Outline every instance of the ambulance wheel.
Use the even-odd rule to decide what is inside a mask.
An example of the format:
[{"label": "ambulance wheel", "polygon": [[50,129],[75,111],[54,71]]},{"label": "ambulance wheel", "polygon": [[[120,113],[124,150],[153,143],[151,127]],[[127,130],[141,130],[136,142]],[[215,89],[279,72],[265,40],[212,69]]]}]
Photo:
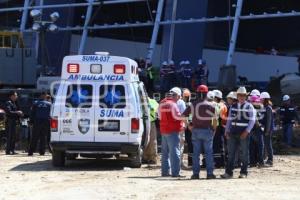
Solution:
[{"label": "ambulance wheel", "polygon": [[52,155],[52,163],[54,167],[63,167],[65,164],[65,153],[62,151],[53,150]]},{"label": "ambulance wheel", "polygon": [[139,148],[137,153],[132,154],[130,155],[131,159],[130,167],[135,168],[140,168],[142,164],[142,158],[143,150],[140,148]]},{"label": "ambulance wheel", "polygon": [[66,157],[67,160],[76,160],[76,159],[78,156],[78,154],[67,154]]}]

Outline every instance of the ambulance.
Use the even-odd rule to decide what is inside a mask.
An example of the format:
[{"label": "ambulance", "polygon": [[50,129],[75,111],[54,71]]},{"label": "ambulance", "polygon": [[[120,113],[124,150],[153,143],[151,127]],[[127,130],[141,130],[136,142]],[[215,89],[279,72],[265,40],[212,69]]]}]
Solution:
[{"label": "ambulance", "polygon": [[61,78],[52,108],[51,115],[51,134],[52,162],[54,166],[60,167],[65,165],[65,161],[69,159],[76,159],[79,154],[82,157],[92,157],[96,158],[111,157],[120,157],[130,160],[130,167],[141,167],[143,149],[146,144],[150,131],[150,124],[148,99],[146,91],[143,83],[139,81],[138,72],[138,67],[135,61],[125,57],[112,56],[104,52],[96,52],[95,55],[82,55],[66,56],[63,60]]}]

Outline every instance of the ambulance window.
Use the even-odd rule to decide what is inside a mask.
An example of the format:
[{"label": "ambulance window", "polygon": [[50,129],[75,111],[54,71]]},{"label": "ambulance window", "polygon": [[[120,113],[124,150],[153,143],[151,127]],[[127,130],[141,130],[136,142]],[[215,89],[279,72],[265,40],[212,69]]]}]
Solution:
[{"label": "ambulance window", "polygon": [[68,86],[66,102],[66,107],[79,108],[77,107],[84,108],[90,108],[92,105],[92,94],[93,92],[92,85],[78,85],[74,84]]},{"label": "ambulance window", "polygon": [[122,109],[126,107],[126,102],[125,89],[123,85],[101,85],[99,95],[100,93],[99,100],[99,106],[102,108],[107,108]]}]

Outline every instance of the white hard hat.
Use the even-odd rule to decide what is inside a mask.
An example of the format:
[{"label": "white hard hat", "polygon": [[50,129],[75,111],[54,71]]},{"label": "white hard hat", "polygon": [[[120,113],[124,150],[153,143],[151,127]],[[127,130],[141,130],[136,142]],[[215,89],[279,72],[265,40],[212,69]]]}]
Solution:
[{"label": "white hard hat", "polygon": [[270,99],[271,97],[269,93],[267,92],[263,92],[260,94],[260,98],[263,99]]},{"label": "white hard hat", "polygon": [[180,64],[180,65],[184,65],[185,63],[185,61],[181,61]]},{"label": "white hard hat", "polygon": [[213,91],[215,95],[215,97],[222,99],[223,97],[223,95],[221,91],[219,90],[215,90]]},{"label": "white hard hat", "polygon": [[283,97],[283,101],[287,101],[290,100],[290,96],[288,95],[284,95]]},{"label": "white hard hat", "polygon": [[190,61],[186,60],[185,63],[187,65],[191,64],[190,63]]},{"label": "white hard hat", "polygon": [[215,93],[213,91],[209,91],[207,94],[207,98],[210,100],[213,100],[215,97]]},{"label": "white hard hat", "polygon": [[199,59],[198,62],[199,65],[205,65],[206,63],[206,61],[202,59]]},{"label": "white hard hat", "polygon": [[170,60],[169,63],[170,65],[174,65],[175,64],[173,60]]},{"label": "white hard hat", "polygon": [[161,64],[164,65],[165,65],[165,66],[169,64],[165,61]]},{"label": "white hard hat", "polygon": [[237,94],[243,94],[247,95],[248,94],[246,88],[244,87],[239,87],[237,91]]},{"label": "white hard hat", "polygon": [[236,94],[235,92],[231,91],[227,96],[227,98],[237,99]]},{"label": "white hard hat", "polygon": [[180,88],[178,87],[174,87],[169,91],[175,93],[180,96],[182,95],[182,92]]},{"label": "white hard hat", "polygon": [[255,89],[253,89],[250,94],[250,96],[260,96],[261,95],[259,90]]}]

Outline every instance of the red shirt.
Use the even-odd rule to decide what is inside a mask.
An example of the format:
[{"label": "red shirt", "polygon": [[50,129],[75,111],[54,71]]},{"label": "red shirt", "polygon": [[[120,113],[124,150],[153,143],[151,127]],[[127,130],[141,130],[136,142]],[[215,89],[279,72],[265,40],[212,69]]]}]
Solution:
[{"label": "red shirt", "polygon": [[181,118],[180,119],[181,115],[179,109],[176,103],[173,99],[169,98],[166,98],[161,101],[159,108],[160,126],[160,130],[161,134],[170,134],[175,132],[179,133],[182,129],[183,128],[183,124]]}]

